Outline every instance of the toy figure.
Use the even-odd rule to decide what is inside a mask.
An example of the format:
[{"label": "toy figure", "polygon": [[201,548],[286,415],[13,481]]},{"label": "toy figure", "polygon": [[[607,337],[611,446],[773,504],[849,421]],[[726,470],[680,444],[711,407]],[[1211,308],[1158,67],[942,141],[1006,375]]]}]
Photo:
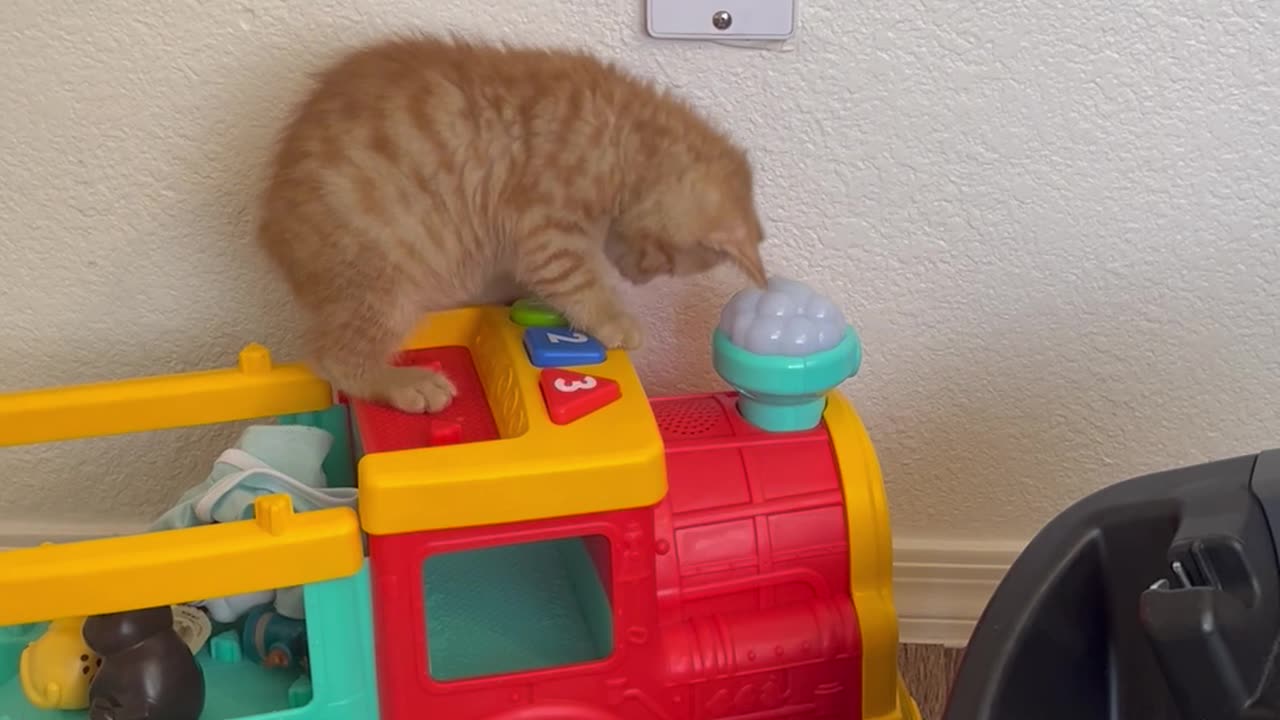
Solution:
[{"label": "toy figure", "polygon": [[172,609],[167,606],[89,617],[84,624],[83,634],[87,645],[103,657],[102,666],[89,688],[89,720],[197,720],[205,707],[205,683],[203,673],[188,647],[175,629]]},{"label": "toy figure", "polygon": [[36,707],[45,710],[82,710],[88,707],[90,683],[97,673],[102,661],[86,644],[81,636],[85,618],[66,618],[52,621],[44,635],[32,642],[22,651],[19,663],[19,675],[23,692],[29,702]]},{"label": "toy figure", "polygon": [[266,667],[280,668],[307,667],[307,643],[305,622],[276,613],[268,606],[261,606],[249,612],[245,619],[242,635],[243,649],[245,656]]}]

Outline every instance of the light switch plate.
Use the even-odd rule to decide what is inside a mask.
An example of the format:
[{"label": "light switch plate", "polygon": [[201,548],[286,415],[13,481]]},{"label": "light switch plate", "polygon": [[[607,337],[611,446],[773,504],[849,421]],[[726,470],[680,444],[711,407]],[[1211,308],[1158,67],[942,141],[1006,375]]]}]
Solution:
[{"label": "light switch plate", "polygon": [[797,0],[647,0],[647,26],[649,34],[655,38],[677,39],[785,40],[793,37],[796,28]]}]

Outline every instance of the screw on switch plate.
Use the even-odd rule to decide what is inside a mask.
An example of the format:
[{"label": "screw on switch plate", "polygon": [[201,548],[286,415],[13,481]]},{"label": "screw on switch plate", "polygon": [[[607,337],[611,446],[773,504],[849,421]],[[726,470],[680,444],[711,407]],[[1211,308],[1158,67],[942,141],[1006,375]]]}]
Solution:
[{"label": "screw on switch plate", "polygon": [[727,30],[732,24],[733,20],[732,15],[727,11],[721,10],[714,13],[712,17],[712,23],[715,28],[719,30]]}]

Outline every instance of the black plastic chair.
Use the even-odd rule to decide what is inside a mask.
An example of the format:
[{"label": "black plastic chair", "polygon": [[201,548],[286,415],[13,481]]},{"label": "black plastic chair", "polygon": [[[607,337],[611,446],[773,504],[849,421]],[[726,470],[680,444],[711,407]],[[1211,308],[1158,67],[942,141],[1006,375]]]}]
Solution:
[{"label": "black plastic chair", "polygon": [[942,720],[1255,720],[1280,718],[1280,671],[1277,652],[1280,635],[1280,585],[1275,538],[1280,536],[1280,449],[1130,479],[1092,494],[1051,521],[1019,556],[996,591],[973,631]]}]

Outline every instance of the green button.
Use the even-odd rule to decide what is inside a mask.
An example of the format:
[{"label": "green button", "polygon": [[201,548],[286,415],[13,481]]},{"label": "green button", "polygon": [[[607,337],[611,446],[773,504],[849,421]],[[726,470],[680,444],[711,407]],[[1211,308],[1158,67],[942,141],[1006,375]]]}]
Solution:
[{"label": "green button", "polygon": [[510,318],[514,323],[526,327],[561,327],[569,325],[564,317],[551,307],[539,301],[531,299],[522,299],[514,303],[510,311]]}]

